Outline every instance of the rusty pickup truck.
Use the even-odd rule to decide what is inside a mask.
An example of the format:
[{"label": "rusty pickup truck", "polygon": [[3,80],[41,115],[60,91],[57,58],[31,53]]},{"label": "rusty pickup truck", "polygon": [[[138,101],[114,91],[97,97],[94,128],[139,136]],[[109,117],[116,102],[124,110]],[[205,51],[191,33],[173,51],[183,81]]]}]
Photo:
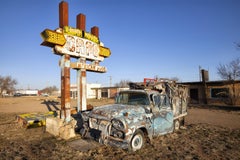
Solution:
[{"label": "rusty pickup truck", "polygon": [[173,132],[174,130],[178,130],[184,123],[184,118],[187,114],[187,91],[186,86],[179,86],[174,83],[164,82],[160,82],[152,89],[132,89],[118,92],[114,104],[96,107],[92,110],[83,114],[84,120],[85,119],[83,136],[87,135],[87,133],[96,140],[103,144],[120,147],[124,149],[128,149],[134,151],[141,149],[147,141],[151,143],[153,137]]}]

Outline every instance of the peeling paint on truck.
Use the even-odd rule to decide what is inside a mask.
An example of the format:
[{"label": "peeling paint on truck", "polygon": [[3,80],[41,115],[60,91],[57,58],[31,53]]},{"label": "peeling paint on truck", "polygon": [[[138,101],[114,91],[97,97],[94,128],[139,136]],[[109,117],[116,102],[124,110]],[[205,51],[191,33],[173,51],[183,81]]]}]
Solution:
[{"label": "peeling paint on truck", "polygon": [[126,149],[130,149],[134,151],[142,148],[144,144],[147,140],[151,141],[154,136],[162,135],[173,132],[175,127],[175,121],[181,122],[187,114],[187,92],[186,88],[182,87],[179,90],[179,86],[175,86],[175,90],[173,87],[167,86],[169,84],[161,84],[161,87],[166,89],[164,91],[154,90],[128,90],[119,92],[116,98],[116,103],[111,105],[107,105],[94,108],[91,112],[85,113],[84,118],[86,121],[84,126],[87,132],[101,143],[119,147]]}]

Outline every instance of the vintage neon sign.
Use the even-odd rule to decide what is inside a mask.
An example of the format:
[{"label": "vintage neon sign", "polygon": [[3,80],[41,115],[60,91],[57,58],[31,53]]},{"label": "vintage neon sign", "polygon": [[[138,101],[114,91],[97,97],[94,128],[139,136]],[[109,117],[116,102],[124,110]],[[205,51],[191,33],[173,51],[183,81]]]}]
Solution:
[{"label": "vintage neon sign", "polygon": [[110,49],[100,45],[100,41],[99,38],[94,35],[76,28],[73,28],[68,26],[64,26],[63,29],[59,28],[54,31],[47,29],[45,29],[41,34],[42,39],[43,37],[44,42],[41,44],[49,47],[53,47],[56,53],[59,54],[67,54],[74,57],[78,58],[80,57],[85,58],[89,60],[93,60],[102,61],[107,57],[111,55]]}]

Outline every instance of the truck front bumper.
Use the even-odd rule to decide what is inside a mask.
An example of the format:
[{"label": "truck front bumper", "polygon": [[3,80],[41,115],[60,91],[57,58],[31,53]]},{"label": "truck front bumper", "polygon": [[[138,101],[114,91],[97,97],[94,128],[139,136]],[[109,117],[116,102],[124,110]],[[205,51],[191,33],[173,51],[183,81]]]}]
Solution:
[{"label": "truck front bumper", "polygon": [[112,137],[108,137],[108,138],[104,140],[104,144],[120,148],[124,149],[128,149],[129,147],[129,143],[128,142],[124,140],[120,140],[116,138]]}]

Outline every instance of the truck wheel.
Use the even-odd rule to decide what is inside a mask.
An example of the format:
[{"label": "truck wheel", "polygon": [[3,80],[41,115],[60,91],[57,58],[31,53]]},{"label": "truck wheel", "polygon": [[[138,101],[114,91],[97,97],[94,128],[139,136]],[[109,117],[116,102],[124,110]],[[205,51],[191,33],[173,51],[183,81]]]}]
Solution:
[{"label": "truck wheel", "polygon": [[180,123],[178,119],[177,119],[175,120],[174,121],[174,130],[176,131],[180,129]]},{"label": "truck wheel", "polygon": [[130,143],[130,147],[132,151],[135,151],[140,149],[144,146],[145,142],[145,139],[144,134],[141,130],[137,130],[134,134]]}]

